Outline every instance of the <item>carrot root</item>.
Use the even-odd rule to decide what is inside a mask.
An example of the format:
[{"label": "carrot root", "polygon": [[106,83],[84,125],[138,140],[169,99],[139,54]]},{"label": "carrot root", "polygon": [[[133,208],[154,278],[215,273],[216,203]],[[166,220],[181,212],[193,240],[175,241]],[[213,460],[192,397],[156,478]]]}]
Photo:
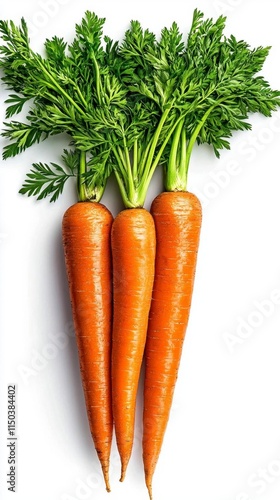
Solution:
[{"label": "carrot root", "polygon": [[151,301],[154,273],[155,251],[155,230],[153,218],[147,210],[138,208],[124,210],[116,218],[112,227],[113,284],[114,292],[114,310],[112,344],[112,391],[113,411],[116,439],[122,466],[120,481],[124,480],[126,471],[132,451],[134,432],[136,398],[146,338],[149,312]]},{"label": "carrot root", "polygon": [[103,473],[107,491],[110,491],[109,476],[109,463],[113,428],[110,367],[112,303],[111,288],[111,264],[110,235],[113,218],[109,211],[101,203],[87,202],[81,202],[75,204],[66,211],[63,220],[63,240],[73,317],[79,356],[81,375],[90,430]]},{"label": "carrot root", "polygon": [[199,201],[193,194],[186,192],[166,192],[158,196],[152,204],[151,211],[155,221],[157,244],[155,271],[155,277],[145,352],[144,408],[143,413],[143,455],[146,483],[151,499],[152,493],[152,479],[160,452],[169,416],[180,362],[183,343],[189,316],[194,280],[201,223],[201,206]]},{"label": "carrot root", "polygon": [[152,490],[152,478],[150,479],[151,478],[147,478],[146,483],[147,488],[149,496],[149,499],[151,500],[153,499]]},{"label": "carrot root", "polygon": [[112,491],[111,490],[109,478],[109,463],[105,465],[103,463],[102,466],[102,470],[105,484],[106,488],[106,490],[108,493]]},{"label": "carrot root", "polygon": [[121,472],[121,476],[119,481],[122,482],[124,481],[126,474],[126,473],[128,462],[127,463],[125,466],[122,462]]}]

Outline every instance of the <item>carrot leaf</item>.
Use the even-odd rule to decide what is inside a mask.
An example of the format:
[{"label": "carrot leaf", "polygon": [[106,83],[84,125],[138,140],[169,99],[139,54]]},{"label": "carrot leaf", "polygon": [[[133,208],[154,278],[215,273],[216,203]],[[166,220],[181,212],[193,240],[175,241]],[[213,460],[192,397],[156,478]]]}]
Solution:
[{"label": "carrot leaf", "polygon": [[[251,129],[250,114],[257,112],[269,117],[280,104],[280,92],[272,89],[260,72],[269,53],[270,47],[251,48],[246,42],[225,34],[226,17],[220,16],[217,20],[205,19],[203,13],[196,8],[188,36],[184,36],[175,22],[162,29],[159,39],[149,30],[133,19],[120,44],[103,35],[104,19],[87,10],[80,24],[76,25],[74,40],[69,44],[56,36],[45,41],[45,56],[35,53],[30,46],[27,27],[24,19],[18,27],[13,22],[0,21],[0,34],[4,43],[0,47],[0,65],[4,73],[3,81],[13,93],[8,97],[6,115],[7,120],[24,109],[25,102],[33,101],[26,116],[28,124],[15,121],[7,123],[2,135],[11,142],[2,150],[4,159],[22,152],[33,144],[56,134],[65,133],[70,137],[71,144],[78,152],[80,159],[76,174],[79,197],[82,200],[102,195],[108,176],[114,171],[126,207],[143,206],[149,184],[156,168],[161,162],[165,172],[165,186],[167,190],[186,190],[188,169],[194,144],[209,144],[218,158],[221,150],[230,148],[230,139],[234,131],[242,131]],[[50,165],[51,174],[40,165],[38,172],[43,180],[57,174],[57,184],[62,186],[61,172]],[[45,189],[36,187],[32,193],[41,195]],[[55,179],[48,184],[55,188]]]},{"label": "carrot leaf", "polygon": [[51,202],[55,202],[64,189],[64,186],[68,179],[76,175],[79,163],[79,157],[75,151],[70,151],[64,150],[62,157],[64,165],[63,167],[55,163],[46,164],[44,163],[34,163],[32,169],[27,175],[25,182],[19,192],[28,196],[36,196],[38,200],[49,197]]},{"label": "carrot leaf", "polygon": [[[95,198],[97,193],[103,193],[110,170],[109,168],[98,169],[98,176],[94,175],[90,182],[91,190],[86,193],[82,181],[87,171],[86,159],[93,151],[100,156],[107,140],[102,133],[93,127],[96,122],[95,112],[101,104],[100,98],[104,88],[105,105],[113,108],[125,105],[124,93],[116,82],[116,77],[108,74],[106,61],[111,58],[110,50],[115,51],[115,45],[108,38],[106,52],[102,44],[104,18],[100,19],[93,13],[87,11],[80,24],[76,24],[76,35],[72,43],[68,45],[63,39],[56,37],[45,41],[45,57],[33,51],[30,46],[27,26],[23,18],[19,27],[11,21],[0,21],[0,34],[4,43],[0,47],[0,66],[4,72],[3,81],[7,87],[15,92],[9,96],[7,102],[6,119],[23,110],[24,103],[32,100],[32,105],[26,115],[28,123],[13,121],[6,123],[2,135],[10,142],[3,148],[3,158],[7,159],[20,153],[37,142],[46,139],[51,135],[65,133],[70,136],[71,143],[77,150],[82,160],[76,173],[79,197],[83,199],[92,193]],[[49,194],[50,189],[54,190],[53,202],[62,188],[65,179],[54,165],[49,166],[50,171],[42,164],[36,164],[30,178],[32,188],[25,190],[27,194],[38,194],[42,197]],[[46,179],[51,179],[48,189],[35,187],[33,181],[42,182],[42,187],[47,183]],[[93,187],[96,181],[99,185]]]}]

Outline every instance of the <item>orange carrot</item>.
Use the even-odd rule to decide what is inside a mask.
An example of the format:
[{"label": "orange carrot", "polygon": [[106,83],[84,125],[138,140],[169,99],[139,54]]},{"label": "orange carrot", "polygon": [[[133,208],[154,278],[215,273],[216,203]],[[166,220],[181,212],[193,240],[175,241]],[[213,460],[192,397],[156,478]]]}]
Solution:
[{"label": "orange carrot", "polygon": [[111,291],[111,265],[110,234],[113,218],[111,214],[103,204],[92,202],[80,202],[70,207],[66,212],[63,219],[63,239],[73,315],[79,354],[80,368],[91,434],[102,468],[107,490],[110,491],[109,478],[109,460],[111,445],[113,424],[112,415],[110,367],[111,331],[111,310],[112,306]]},{"label": "orange carrot", "polygon": [[155,279],[149,321],[145,357],[144,407],[143,456],[146,484],[152,499],[152,479],[162,444],[171,406],[181,355],[184,338],[189,316],[193,287],[201,223],[201,208],[199,200],[193,194],[186,192],[165,192],[158,196],[152,204],[151,211],[155,221],[157,244],[155,271]]},{"label": "orange carrot", "polygon": [[136,209],[123,210],[116,218],[113,224],[112,233],[113,276],[114,292],[114,310],[112,352],[112,388],[113,412],[117,444],[121,459],[122,468],[120,481],[124,479],[127,466],[131,455],[133,443],[136,397],[139,378],[145,345],[154,274],[155,248],[155,231],[153,219],[149,212],[144,209]]}]

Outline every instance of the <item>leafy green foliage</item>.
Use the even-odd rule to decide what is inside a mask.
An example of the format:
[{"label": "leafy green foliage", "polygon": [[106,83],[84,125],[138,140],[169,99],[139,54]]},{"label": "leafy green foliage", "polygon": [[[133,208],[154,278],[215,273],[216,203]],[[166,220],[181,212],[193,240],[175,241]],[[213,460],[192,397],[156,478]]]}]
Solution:
[{"label": "leafy green foliage", "polygon": [[[99,158],[90,185],[95,192],[95,181],[104,188],[107,179],[112,169],[104,165],[107,157],[108,141],[107,135],[101,133],[104,122],[106,122],[106,134],[111,131],[112,117],[118,115],[117,111],[124,108],[126,104],[125,93],[114,74],[109,74],[107,60],[112,59],[111,52],[116,50],[116,45],[107,39],[106,49],[102,45],[102,32],[104,20],[87,11],[80,24],[76,24],[76,37],[69,47],[63,39],[55,37],[45,42],[45,58],[30,49],[26,24],[23,18],[18,28],[13,22],[0,21],[0,33],[4,43],[0,47],[0,66],[4,73],[3,82],[14,92],[7,100],[6,118],[9,118],[23,110],[24,104],[32,99],[32,104],[27,114],[27,124],[16,121],[6,123],[2,135],[10,141],[3,149],[3,158],[6,159],[22,152],[27,148],[51,135],[65,133],[70,136],[71,144],[79,151],[92,152],[92,156]],[[70,176],[64,176],[54,163],[49,167],[42,164],[36,164],[30,174],[28,185],[30,189],[23,188],[25,192],[43,197],[53,190],[55,194],[51,200],[55,200]],[[122,116],[115,127],[120,136],[123,130]],[[95,125],[99,119],[102,128],[95,129]],[[34,185],[34,181],[42,182],[42,187]],[[101,94],[103,107],[99,107]],[[92,170],[90,165],[87,179]],[[48,179],[47,188],[43,186]],[[79,177],[78,169],[75,175]]]},{"label": "leafy green foliage", "polygon": [[194,68],[193,77],[200,89],[200,102],[196,113],[195,124],[199,123],[209,108],[213,106],[213,110],[197,137],[198,143],[206,142],[212,145],[217,156],[219,156],[219,149],[230,146],[227,140],[222,140],[232,135],[233,130],[247,130],[250,126],[246,121],[250,112],[260,112],[267,116],[280,105],[280,92],[271,90],[264,78],[256,75],[262,68],[269,51],[269,47],[263,48],[251,49],[246,42],[236,40],[234,36],[227,38],[223,35],[225,24],[225,18],[221,16],[215,23],[212,19],[204,20],[201,12],[195,11],[192,28],[187,43],[185,54],[187,66]]},{"label": "leafy green foliage", "polygon": [[50,196],[50,202],[55,202],[61,193],[67,180],[77,174],[79,162],[79,156],[76,152],[64,150],[64,154],[62,156],[64,167],[61,166],[55,163],[51,163],[50,165],[42,163],[37,163],[33,164],[33,167],[27,175],[27,177],[20,191],[21,194],[25,194],[28,196],[36,196],[38,200],[40,200]]},{"label": "leafy green foliage", "polygon": [[280,104],[280,92],[272,90],[263,77],[258,75],[269,52],[269,47],[252,49],[243,41],[237,41],[233,35],[228,38],[224,35],[226,17],[220,16],[214,23],[213,19],[204,19],[203,13],[195,9],[192,24],[186,43],[175,22],[169,29],[163,28],[159,42],[149,30],[144,31],[138,21],[133,21],[125,36],[119,52],[122,62],[119,66],[121,78],[129,87],[133,100],[149,102],[159,120],[165,113],[165,119],[157,144],[156,154],[159,151],[161,162],[166,166],[166,176],[171,178],[171,189],[186,189],[187,172],[191,153],[195,142],[199,144],[208,143],[213,147],[215,153],[218,157],[222,148],[230,148],[229,140],[234,130],[247,130],[252,127],[247,121],[250,113],[259,112],[268,117]]},{"label": "leafy green foliage", "polygon": [[6,129],[2,133],[3,136],[9,138],[15,142],[11,142],[3,148],[3,159],[7,159],[20,153],[32,145],[39,142],[47,137],[47,133],[45,133],[36,126],[14,121],[8,123],[4,123]]},{"label": "leafy green foliage", "polygon": [[85,184],[87,190],[93,190],[95,185],[99,186],[102,182],[102,178],[104,174],[109,177],[113,169],[114,161],[112,154],[111,148],[104,148],[99,152],[100,153],[90,157],[87,164],[88,168],[87,172],[83,175],[83,179],[82,179]]},{"label": "leafy green foliage", "polygon": [[103,35],[104,20],[87,10],[80,24],[76,25],[74,40],[68,45],[62,38],[54,37],[45,41],[45,58],[30,48],[26,23],[22,20],[19,28],[12,22],[0,21],[0,33],[4,43],[0,48],[0,65],[4,72],[3,80],[12,93],[7,100],[6,119],[10,118],[24,109],[26,102],[33,100],[27,115],[27,123],[12,121],[6,125],[3,135],[11,141],[3,150],[3,158],[13,156],[51,135],[67,133],[80,158],[86,158],[86,168],[82,169],[83,160],[72,172],[56,165],[35,164],[24,187],[26,193],[41,197],[50,194],[55,200],[69,177],[76,176],[79,184],[90,196],[103,191],[108,176],[114,171],[126,206],[143,206],[148,186],[155,169],[160,162],[164,165],[168,189],[186,189],[187,172],[194,143],[211,145],[217,157],[223,148],[229,149],[233,131],[250,129],[249,115],[257,111],[268,117],[280,104],[280,92],[272,90],[266,80],[259,74],[269,53],[269,47],[252,49],[245,41],[237,41],[234,36],[226,37],[224,33],[226,19],[222,15],[215,21],[206,18],[196,8],[189,34],[186,40],[175,21],[169,28],[164,28],[159,39],[150,30],[144,30],[138,21],[132,21],[120,44]]},{"label": "leafy green foliage", "polygon": [[10,118],[16,114],[20,113],[22,111],[24,104],[30,99],[27,97],[23,97],[15,94],[11,94],[7,100],[5,102],[10,105],[7,107],[6,112],[6,118]]}]

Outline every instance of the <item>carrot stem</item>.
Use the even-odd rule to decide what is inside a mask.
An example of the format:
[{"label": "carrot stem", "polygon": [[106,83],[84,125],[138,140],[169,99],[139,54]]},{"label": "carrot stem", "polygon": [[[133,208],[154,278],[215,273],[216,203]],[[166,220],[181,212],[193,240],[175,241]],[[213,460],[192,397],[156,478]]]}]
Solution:
[{"label": "carrot stem", "polygon": [[79,201],[84,201],[87,199],[85,183],[83,176],[86,172],[86,154],[83,150],[80,154],[80,161],[78,175],[78,193]]},{"label": "carrot stem", "polygon": [[187,184],[187,177],[188,171],[185,171],[186,159],[187,144],[186,131],[184,127],[183,126],[181,133],[181,148],[180,152],[181,152],[179,169],[180,175],[181,176],[183,176],[185,172],[186,178],[186,184],[185,188],[186,190]]},{"label": "carrot stem", "polygon": [[58,89],[61,94],[73,105],[81,116],[86,117],[86,115],[82,109],[71,97],[57,82],[50,72],[46,69],[44,65],[41,63],[39,58],[36,58],[36,61],[45,75],[53,82],[54,86],[54,88]]},{"label": "carrot stem", "polygon": [[124,158],[126,166],[127,175],[129,192],[129,197],[132,202],[135,198],[135,192],[134,177],[131,165],[130,157],[128,148],[127,147],[125,137],[124,140]]},{"label": "carrot stem", "polygon": [[138,143],[137,139],[136,139],[133,145],[133,179],[135,184],[138,180],[138,173],[137,175],[138,169]]},{"label": "carrot stem", "polygon": [[91,59],[93,60],[95,71],[96,87],[96,91],[99,104],[102,104],[101,95],[101,90],[100,71],[99,66],[98,64],[93,51],[91,51]]},{"label": "carrot stem", "polygon": [[185,185],[180,186],[180,182],[177,181],[178,173],[177,167],[178,159],[178,151],[181,139],[181,135],[182,129],[184,125],[184,119],[179,121],[179,122],[175,130],[174,138],[173,138],[169,160],[167,168],[166,181],[166,188],[169,192],[174,190],[174,184],[178,190],[184,190],[186,189]]},{"label": "carrot stem", "polygon": [[187,148],[186,155],[186,170],[188,173],[189,164],[192,151],[197,138],[201,130],[210,114],[213,110],[218,104],[219,103],[216,103],[210,107],[205,113],[202,118],[197,125],[191,137],[190,138]]},{"label": "carrot stem", "polygon": [[181,120],[183,118],[179,118],[174,124],[167,135],[156,156],[150,168],[149,174],[148,175],[144,183],[143,181],[140,190],[139,188],[139,193],[140,199],[145,198],[147,190],[148,187],[152,177],[157,167],[165,148],[171,137],[178,124]]},{"label": "carrot stem", "polygon": [[144,184],[146,184],[147,178],[151,177],[150,176],[149,174],[153,164],[153,160],[155,151],[162,129],[170,111],[170,107],[169,106],[164,112],[160,120],[155,133],[150,147],[148,156],[145,168],[145,171],[146,175],[144,175]]}]

